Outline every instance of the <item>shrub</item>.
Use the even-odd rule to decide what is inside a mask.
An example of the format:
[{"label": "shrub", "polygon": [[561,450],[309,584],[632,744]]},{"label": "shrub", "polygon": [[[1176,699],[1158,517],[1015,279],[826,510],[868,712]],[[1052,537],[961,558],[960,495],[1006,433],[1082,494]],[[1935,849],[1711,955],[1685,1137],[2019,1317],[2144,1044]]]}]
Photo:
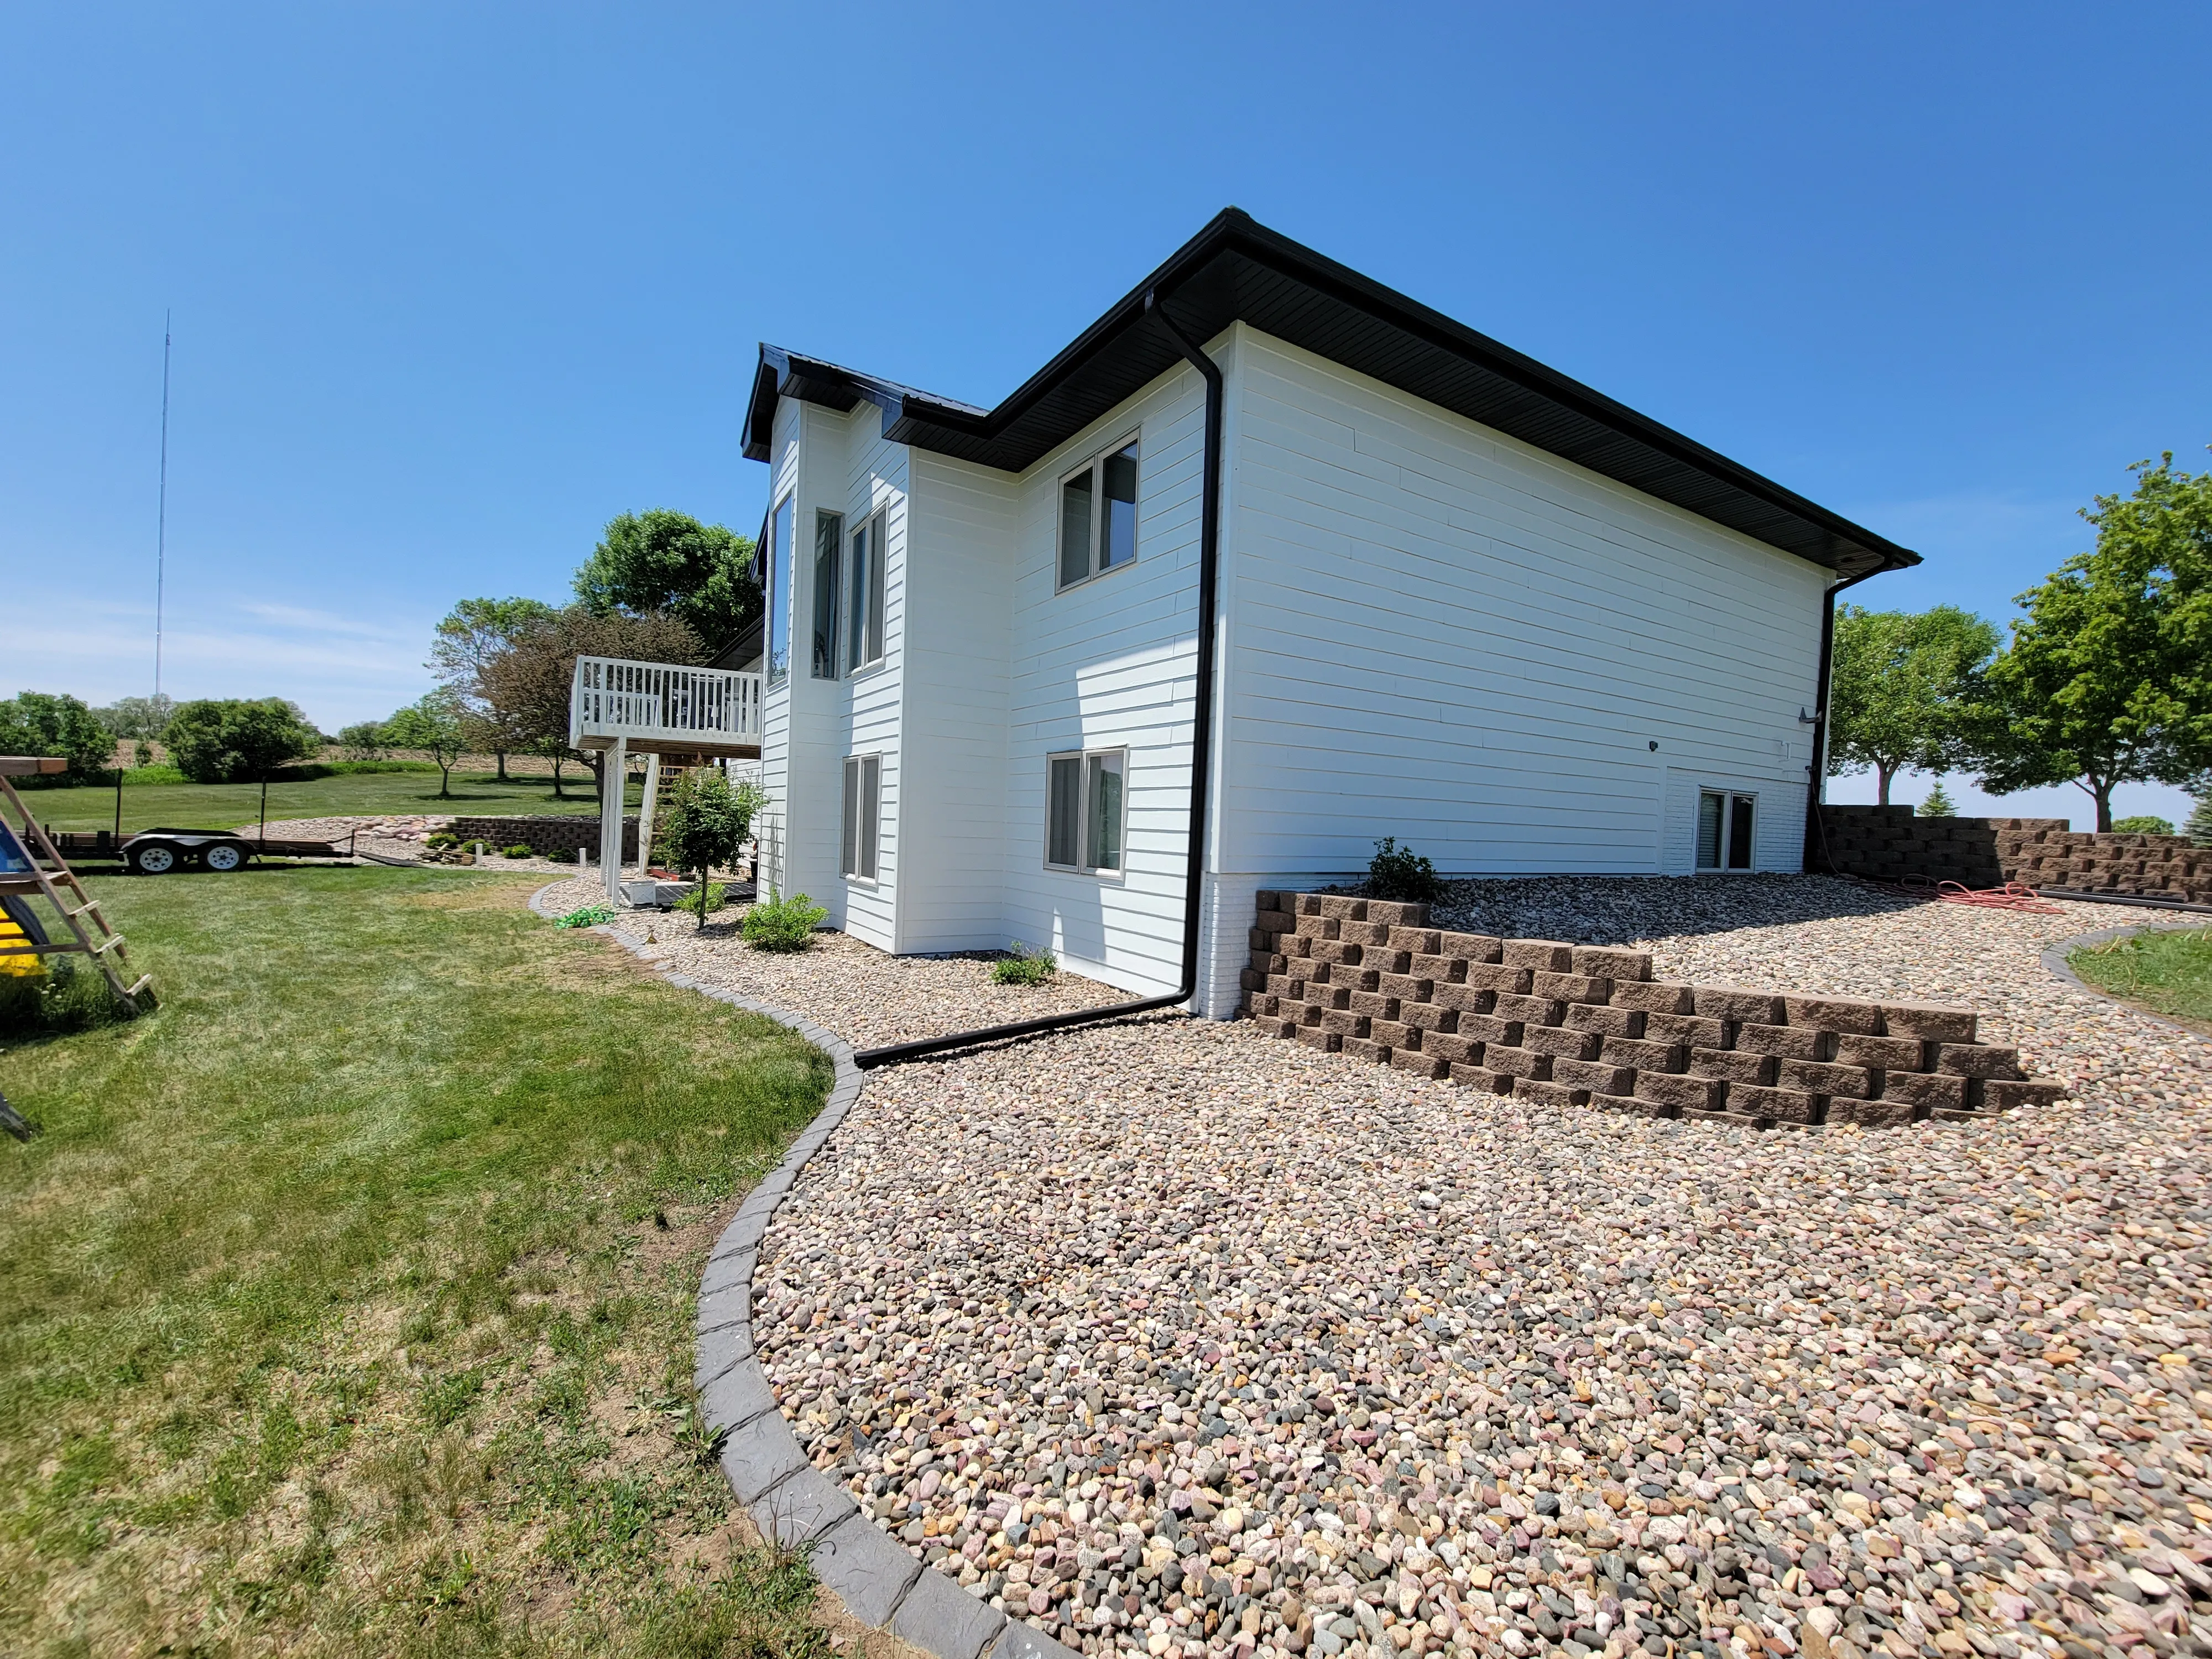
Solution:
[{"label": "shrub", "polygon": [[1033,950],[1016,939],[1011,955],[994,963],[991,977],[994,984],[1031,986],[1041,985],[1051,979],[1057,971],[1056,959],[1048,950]]},{"label": "shrub", "polygon": [[1376,851],[1370,864],[1367,887],[1370,896],[1386,900],[1411,902],[1433,902],[1442,896],[1442,884],[1430,859],[1398,847],[1391,836],[1376,842]]},{"label": "shrub", "polygon": [[613,921],[617,915],[611,908],[602,902],[581,908],[561,916],[555,924],[559,928],[586,928]]},{"label": "shrub", "polygon": [[2114,833],[2168,836],[2175,834],[2174,825],[2168,819],[2154,815],[2136,815],[2116,820],[2113,825]]},{"label": "shrub", "polygon": [[526,844],[518,843],[501,848],[501,856],[512,859],[525,859],[533,855],[533,849]]},{"label": "shrub", "polygon": [[710,913],[723,908],[728,903],[728,889],[724,883],[708,883],[705,887],[703,895],[704,910]]},{"label": "shrub", "polygon": [[459,848],[462,843],[459,836],[447,830],[440,830],[430,833],[426,838],[424,844],[427,848],[433,850],[446,850]]},{"label": "shrub", "polygon": [[733,787],[719,768],[685,772],[670,793],[657,829],[654,845],[674,869],[690,874],[700,884],[696,908],[702,921],[710,907],[706,902],[710,869],[733,864],[750,836],[750,823],[764,800],[759,787],[747,780]]},{"label": "shrub", "polygon": [[803,951],[810,946],[816,927],[829,915],[827,908],[814,904],[803,891],[787,899],[775,897],[751,908],[738,927],[742,938],[755,949],[781,952]]},{"label": "shrub", "polygon": [[356,723],[341,728],[337,734],[337,741],[346,760],[357,763],[375,761],[381,758],[386,740],[382,723],[372,720]]},{"label": "shrub", "polygon": [[175,764],[194,782],[258,781],[289,762],[316,754],[321,744],[320,737],[296,706],[283,699],[200,700],[179,705],[163,738]]}]

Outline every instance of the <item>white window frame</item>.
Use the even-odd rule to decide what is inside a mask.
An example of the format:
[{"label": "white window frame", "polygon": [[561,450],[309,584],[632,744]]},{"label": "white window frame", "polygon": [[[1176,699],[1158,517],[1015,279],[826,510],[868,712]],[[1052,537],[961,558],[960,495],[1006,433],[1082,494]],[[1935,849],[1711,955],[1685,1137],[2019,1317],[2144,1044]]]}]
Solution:
[{"label": "white window frame", "polygon": [[[1140,507],[1144,458],[1140,427],[1097,451],[1082,464],[1062,471],[1055,480],[1052,504],[1054,531],[1054,569],[1056,592],[1066,592],[1135,564],[1139,554],[1133,526],[1131,556],[1118,563],[1103,568],[1099,562],[1108,514],[1104,511],[1105,463],[1133,447],[1139,472],[1137,506]],[[1065,529],[1064,494],[1067,483],[1087,472],[1091,476],[1091,508],[1085,574],[1073,580],[1064,580]]]},{"label": "white window frame", "polygon": [[[888,655],[887,586],[888,509],[880,508],[849,521],[841,559],[841,578],[847,586],[841,602],[841,650],[852,658],[856,623],[862,649],[872,642],[876,653],[864,659],[844,661],[843,671],[847,678],[872,672],[884,665]],[[868,571],[870,584],[866,593],[856,597],[851,591],[850,574],[856,568],[853,543],[866,535],[872,556]]]},{"label": "white window frame", "polygon": [[[844,631],[842,611],[846,550],[846,515],[818,508],[815,515],[816,532],[811,588],[813,626],[810,627],[810,678],[832,680],[841,678],[840,652]],[[811,647],[827,610],[827,662],[814,659]],[[833,526],[825,585],[822,548],[824,529]]]},{"label": "white window frame", "polygon": [[843,762],[843,783],[841,818],[841,873],[847,881],[874,887],[880,881],[881,824],[881,753],[848,756]]},{"label": "white window frame", "polygon": [[[1075,873],[1105,880],[1124,880],[1129,862],[1130,799],[1128,751],[1126,746],[1118,746],[1052,751],[1046,758],[1044,868],[1065,873]],[[1094,765],[1107,767],[1120,779],[1117,866],[1094,865],[1087,861],[1095,842],[1091,783]],[[1053,783],[1055,762],[1076,762],[1077,818],[1074,828],[1077,862],[1062,863],[1053,857]]]},{"label": "white window frame", "polygon": [[[1758,792],[1721,787],[1699,787],[1692,827],[1692,866],[1695,873],[1744,874],[1755,873],[1758,868],[1758,833],[1759,812]],[[1703,862],[1702,827],[1705,800],[1709,799],[1718,800],[1720,817],[1717,852],[1717,862],[1710,866]],[[1735,808],[1739,802],[1747,804],[1750,811],[1749,844],[1741,864],[1735,863]]]},{"label": "white window frame", "polygon": [[[795,489],[775,499],[769,520],[769,545],[766,564],[766,602],[763,644],[764,684],[772,687],[785,684],[790,677],[797,623],[794,598],[799,563],[796,546],[797,495]],[[783,621],[783,660],[779,664],[775,654],[777,618]],[[778,523],[787,511],[791,517],[788,527]],[[777,581],[779,559],[782,560],[781,581]]]}]

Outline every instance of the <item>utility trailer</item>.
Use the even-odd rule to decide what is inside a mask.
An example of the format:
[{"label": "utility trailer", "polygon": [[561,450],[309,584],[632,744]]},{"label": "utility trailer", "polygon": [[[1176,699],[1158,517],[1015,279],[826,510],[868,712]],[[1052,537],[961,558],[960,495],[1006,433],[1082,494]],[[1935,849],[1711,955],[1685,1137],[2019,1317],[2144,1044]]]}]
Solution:
[{"label": "utility trailer", "polygon": [[343,845],[329,842],[269,838],[227,830],[159,826],[118,837],[108,830],[48,833],[61,854],[70,860],[119,862],[127,869],[143,875],[159,875],[190,868],[224,873],[241,869],[254,858],[343,860],[356,857],[352,836]]}]

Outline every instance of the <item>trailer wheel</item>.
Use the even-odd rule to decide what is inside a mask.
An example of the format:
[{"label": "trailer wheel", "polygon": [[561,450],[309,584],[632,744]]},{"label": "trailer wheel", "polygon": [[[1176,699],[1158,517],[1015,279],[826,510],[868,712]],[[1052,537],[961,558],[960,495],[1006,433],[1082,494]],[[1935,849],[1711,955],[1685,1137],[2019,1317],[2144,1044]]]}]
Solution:
[{"label": "trailer wheel", "polygon": [[233,872],[243,867],[248,860],[247,849],[237,843],[218,842],[207,847],[202,855],[202,861],[209,871],[219,872]]},{"label": "trailer wheel", "polygon": [[149,842],[133,847],[129,854],[131,866],[140,874],[151,876],[171,872],[179,866],[178,850],[172,845],[165,842]]}]

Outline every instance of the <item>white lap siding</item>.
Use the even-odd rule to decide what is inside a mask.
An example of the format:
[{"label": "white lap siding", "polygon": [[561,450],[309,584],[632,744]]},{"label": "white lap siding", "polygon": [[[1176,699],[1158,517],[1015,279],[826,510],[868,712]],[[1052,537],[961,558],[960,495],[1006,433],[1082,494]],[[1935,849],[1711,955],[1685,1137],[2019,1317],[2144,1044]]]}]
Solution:
[{"label": "white lap siding", "polygon": [[1687,872],[1693,855],[1686,826],[1699,785],[1757,793],[1760,868],[1800,867],[1809,750],[1797,714],[1814,702],[1825,570],[1240,325],[1234,395],[1232,586],[1222,868],[1287,877],[1364,870],[1377,838],[1393,835],[1451,872]]},{"label": "white lap siding", "polygon": [[[1194,369],[1173,370],[1030,470],[1020,481],[1012,591],[1005,870],[1005,923],[1012,937],[1053,949],[1070,968],[1139,994],[1170,991],[1180,978],[1195,664],[1196,582],[1200,537],[1204,383]],[[1141,430],[1136,559],[1066,592],[1054,592],[1060,475],[1133,430]],[[1117,877],[1097,877],[1046,867],[1047,757],[1066,750],[1127,748],[1125,870]]]}]

